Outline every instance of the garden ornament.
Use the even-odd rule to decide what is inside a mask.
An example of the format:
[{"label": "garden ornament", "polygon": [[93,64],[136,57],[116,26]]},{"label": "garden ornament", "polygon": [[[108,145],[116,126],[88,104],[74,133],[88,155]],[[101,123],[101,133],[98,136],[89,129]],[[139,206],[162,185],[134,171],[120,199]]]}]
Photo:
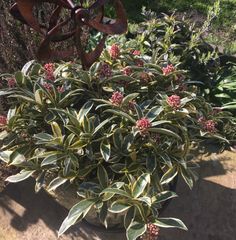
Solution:
[{"label": "garden ornament", "polygon": [[[37,58],[44,61],[53,60],[68,60],[74,57],[80,58],[82,65],[84,69],[88,68],[96,61],[97,61],[103,50],[105,43],[106,35],[121,34],[127,32],[127,16],[121,0],[96,0],[88,7],[83,7],[85,0],[80,0],[80,4],[76,4],[71,0],[16,0],[16,3],[12,5],[10,12],[16,19],[29,26],[43,37],[43,39],[37,51]],[[92,30],[94,29],[104,34],[102,38],[93,51],[87,53],[82,41],[85,28]],[[40,24],[36,17],[35,18],[34,10],[40,3],[48,3],[54,5],[54,9],[50,16],[48,24]],[[117,19],[104,23],[104,7],[108,2],[112,3],[116,12]],[[62,42],[72,38],[74,41],[73,45],[70,49],[64,50],[59,50],[53,49],[53,44],[57,42]],[[62,16],[61,15],[63,10],[69,11],[69,16],[62,20]],[[64,30],[66,26],[68,30]]]}]

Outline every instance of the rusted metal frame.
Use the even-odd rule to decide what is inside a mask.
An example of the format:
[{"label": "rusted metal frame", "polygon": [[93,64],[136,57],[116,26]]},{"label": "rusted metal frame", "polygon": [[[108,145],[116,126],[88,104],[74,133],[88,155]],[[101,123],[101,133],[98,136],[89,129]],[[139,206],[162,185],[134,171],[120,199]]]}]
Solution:
[{"label": "rusted metal frame", "polygon": [[[74,48],[66,51],[59,51],[51,50],[50,45],[51,42],[61,42],[74,36],[75,44],[78,56],[81,60],[83,68],[87,68],[93,64],[100,56],[105,45],[106,34],[119,34],[124,33],[127,29],[127,16],[121,1],[119,0],[113,0],[112,2],[114,5],[117,15],[116,23],[109,24],[101,23],[104,16],[104,6],[109,0],[98,0],[87,9],[82,8],[84,0],[80,0],[80,6],[76,5],[70,0],[16,0],[16,4],[13,5],[10,11],[12,15],[23,23],[28,25],[43,36],[44,34],[44,39],[41,44],[37,55],[41,59],[54,59],[58,57],[65,59],[74,53]],[[81,42],[82,27],[87,26],[101,32],[105,35],[104,36],[93,51],[86,53],[84,47]],[[45,26],[40,25],[33,15],[33,8],[37,3],[41,3],[43,2],[47,2],[55,4],[55,8],[50,18],[49,27],[45,32]],[[58,22],[62,8],[66,8],[72,12],[70,18],[58,24]],[[75,24],[71,31],[63,34],[62,28],[71,21]],[[97,16],[92,19],[91,12],[94,10],[98,10]]]}]

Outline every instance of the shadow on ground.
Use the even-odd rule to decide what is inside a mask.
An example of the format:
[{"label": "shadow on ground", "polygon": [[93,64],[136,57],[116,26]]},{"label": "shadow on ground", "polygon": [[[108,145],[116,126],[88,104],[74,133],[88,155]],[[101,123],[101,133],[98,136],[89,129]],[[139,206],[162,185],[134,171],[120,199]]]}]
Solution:
[{"label": "shadow on ground", "polygon": [[[201,167],[200,176],[199,180],[192,191],[180,180],[177,187],[177,191],[179,198],[174,199],[162,215],[164,217],[176,217],[182,219],[189,228],[188,232],[177,230],[169,230],[162,229],[160,239],[161,240],[235,240],[236,230],[236,154],[211,155],[206,159],[201,159],[200,163]],[[56,235],[61,223],[67,214],[67,210],[63,208],[48,195],[43,191],[37,194],[34,193],[34,186],[33,181],[28,181],[17,184],[8,185],[6,189],[0,196],[0,240],[39,240],[43,239],[50,240],[57,240]],[[95,239],[110,240],[125,240],[124,234],[105,234],[97,232],[83,223],[75,226],[68,231],[69,232],[60,239],[65,240],[91,240]]]}]

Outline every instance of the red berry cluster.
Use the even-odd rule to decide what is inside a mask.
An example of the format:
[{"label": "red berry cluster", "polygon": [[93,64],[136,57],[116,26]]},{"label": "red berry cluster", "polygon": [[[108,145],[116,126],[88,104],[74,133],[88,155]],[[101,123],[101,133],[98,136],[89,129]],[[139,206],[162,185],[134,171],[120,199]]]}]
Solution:
[{"label": "red berry cluster", "polygon": [[144,65],[144,64],[143,60],[139,59],[135,59],[135,65],[139,67],[143,67]]},{"label": "red berry cluster", "polygon": [[116,92],[115,91],[110,99],[110,101],[113,105],[117,105],[117,106],[121,105],[124,98],[123,94],[121,92],[117,91]]},{"label": "red berry cluster", "polygon": [[168,66],[162,68],[163,75],[165,75],[166,76],[175,71],[175,67],[171,64],[170,65],[166,65]]},{"label": "red berry cluster", "polygon": [[103,63],[100,68],[99,71],[99,75],[101,78],[110,77],[111,77],[112,73],[112,70],[110,65],[106,63]]},{"label": "red berry cluster", "polygon": [[179,109],[181,104],[181,100],[180,96],[176,95],[171,95],[173,96],[167,97],[167,102],[169,106],[175,109]]},{"label": "red berry cluster", "polygon": [[216,127],[217,123],[215,121],[211,120],[207,120],[203,117],[200,117],[198,120],[198,121],[203,129],[204,130],[210,133],[215,133],[217,131]]},{"label": "red berry cluster", "polygon": [[16,79],[14,78],[11,78],[7,79],[7,84],[9,88],[14,88],[16,85]]},{"label": "red berry cluster", "polygon": [[136,121],[136,126],[139,130],[141,134],[142,135],[146,135],[148,131],[148,127],[149,128],[152,126],[150,120],[144,117],[142,118],[141,119]]},{"label": "red berry cluster", "polygon": [[122,71],[124,75],[129,76],[133,73],[131,72],[133,72],[131,67],[125,67]]},{"label": "red berry cluster", "polygon": [[151,223],[148,223],[147,226],[147,230],[143,236],[142,235],[141,239],[146,240],[156,240],[158,238],[159,234],[159,227],[158,227],[155,225]]},{"label": "red berry cluster", "polygon": [[43,83],[44,88],[48,90],[49,91],[53,90],[52,89],[52,84],[48,83]]},{"label": "red berry cluster", "polygon": [[3,115],[0,115],[0,126],[5,126],[7,123],[7,117]]},{"label": "red berry cluster", "polygon": [[132,53],[134,56],[140,56],[141,55],[141,51],[137,50],[133,50]]},{"label": "red berry cluster", "polygon": [[64,86],[59,86],[58,85],[57,90],[59,93],[63,93],[65,90]]},{"label": "red berry cluster", "polygon": [[55,80],[54,73],[55,65],[52,63],[48,63],[44,65],[45,75],[46,80],[53,81]]},{"label": "red berry cluster", "polygon": [[109,53],[110,53],[111,58],[116,59],[119,57],[120,53],[120,49],[118,45],[117,44],[113,44],[110,49]]}]

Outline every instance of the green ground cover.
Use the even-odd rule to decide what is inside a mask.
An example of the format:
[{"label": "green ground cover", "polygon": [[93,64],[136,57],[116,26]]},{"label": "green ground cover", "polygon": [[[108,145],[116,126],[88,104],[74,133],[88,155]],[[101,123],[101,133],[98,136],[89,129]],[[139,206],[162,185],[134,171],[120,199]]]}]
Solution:
[{"label": "green ground cover", "polygon": [[[134,1],[128,0],[130,1],[125,1],[125,5],[128,12],[129,18],[132,21],[141,21],[142,19],[140,14],[142,6],[146,6],[148,8],[153,10],[158,13],[163,13],[161,12],[170,13],[174,11],[183,13],[186,12],[190,12],[195,15],[194,20],[197,20],[197,18],[204,18],[207,14],[209,8],[214,4],[215,0],[174,0],[176,1],[168,0],[146,0]],[[220,11],[219,16],[215,19],[213,23],[212,28],[207,37],[207,40],[214,44],[224,46],[226,53],[236,54],[236,0],[221,0],[220,7]]]}]

